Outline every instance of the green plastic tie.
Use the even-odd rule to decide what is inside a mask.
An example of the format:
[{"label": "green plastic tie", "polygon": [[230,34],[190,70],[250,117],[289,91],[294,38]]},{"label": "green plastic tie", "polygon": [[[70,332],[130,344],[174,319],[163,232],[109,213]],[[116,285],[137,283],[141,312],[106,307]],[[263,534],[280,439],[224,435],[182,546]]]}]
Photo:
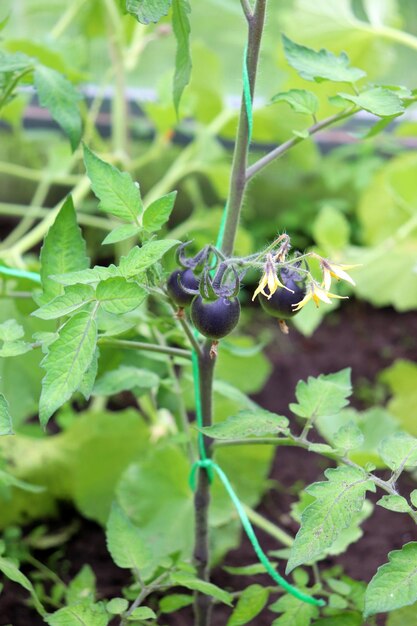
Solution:
[{"label": "green plastic tie", "polygon": [[41,276],[37,273],[24,270],[15,269],[0,265],[0,274],[6,275],[19,278],[23,278],[31,280],[40,284],[41,282]]},{"label": "green plastic tie", "polygon": [[210,468],[216,472],[234,505],[239,516],[244,530],[259,560],[273,580],[286,591],[301,601],[317,606],[325,606],[325,601],[321,599],[317,599],[301,591],[292,585],[279,574],[274,568],[260,545],[255,533],[252,525],[243,507],[230,482],[226,475],[217,463],[210,459],[206,459],[194,462],[190,475],[190,486],[194,491],[196,487],[196,474],[199,468],[203,468],[207,471]]}]

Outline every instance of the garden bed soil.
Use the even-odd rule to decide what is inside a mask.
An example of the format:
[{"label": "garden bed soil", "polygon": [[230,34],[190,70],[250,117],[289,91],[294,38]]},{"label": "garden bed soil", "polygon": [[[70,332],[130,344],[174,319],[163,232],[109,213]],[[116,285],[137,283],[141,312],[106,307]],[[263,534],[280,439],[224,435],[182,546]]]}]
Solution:
[{"label": "garden bed soil", "polygon": [[[396,358],[417,360],[417,316],[413,313],[399,314],[391,309],[376,310],[365,304],[351,301],[327,318],[312,338],[305,338],[292,329],[288,336],[281,334],[277,327],[276,341],[269,346],[267,353],[275,368],[264,390],[254,398],[267,409],[280,413],[287,413],[289,404],[294,398],[294,389],[298,380],[324,373],[334,372],[351,366],[353,382],[360,389],[370,389],[380,370],[391,365]],[[408,516],[393,513],[377,506],[372,516],[363,525],[363,537],[344,554],[327,560],[326,565],[338,564],[353,578],[369,581],[378,567],[386,561],[388,551],[399,548],[406,542],[417,538],[416,527]],[[291,488],[296,484],[300,487],[319,479],[328,463],[318,456],[295,448],[278,448],[270,476],[279,486],[266,494],[258,511],[290,532],[295,533],[298,528],[288,513],[295,496]],[[69,579],[77,573],[84,563],[89,563],[96,573],[100,596],[109,598],[120,595],[120,588],[129,582],[128,573],[116,568],[110,559],[106,547],[102,528],[91,522],[83,521],[80,530],[67,545],[65,579]],[[6,581],[4,590],[0,596],[0,626],[39,626],[45,623],[24,606],[25,593],[16,585]],[[267,576],[259,576],[255,578],[232,576],[219,567],[213,572],[213,582],[225,588],[238,589],[255,582],[271,584]],[[241,546],[227,555],[227,565],[247,565],[256,561],[252,547],[244,536]],[[175,615],[167,616],[160,623],[169,626],[192,626],[191,610],[185,609]],[[215,605],[212,626],[225,626],[230,609],[221,605]],[[265,551],[281,548],[275,540],[259,530],[258,535]],[[258,626],[269,626],[276,615],[266,610],[252,622]],[[416,486],[410,477],[404,476],[401,487],[407,492]],[[352,404],[363,408],[363,397],[355,397]],[[382,626],[386,621],[382,616],[378,622]]]}]

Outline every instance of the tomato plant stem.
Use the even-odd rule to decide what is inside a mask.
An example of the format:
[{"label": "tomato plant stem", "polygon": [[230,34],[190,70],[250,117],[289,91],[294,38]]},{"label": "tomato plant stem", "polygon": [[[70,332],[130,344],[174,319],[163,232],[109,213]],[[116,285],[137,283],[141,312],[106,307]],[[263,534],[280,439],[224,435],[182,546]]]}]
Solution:
[{"label": "tomato plant stem", "polygon": [[[225,228],[221,249],[226,256],[230,256],[233,252],[246,183],[247,157],[250,133],[248,115],[244,93],[242,95],[237,134],[233,158],[226,214]],[[210,485],[208,473],[200,468],[194,502],[195,510],[195,537],[194,560],[199,578],[208,581],[210,560],[209,545],[209,523]],[[242,2],[242,7],[248,23],[248,36],[246,54],[247,71],[251,101],[253,98],[259,54],[264,24],[267,0],[257,0],[252,14],[248,1]],[[202,405],[203,426],[211,426],[212,419],[213,376],[215,361],[210,355],[210,342],[207,341],[199,357],[200,375],[200,388]],[[212,602],[208,595],[196,593],[194,606],[195,626],[209,626],[211,622],[211,612]],[[205,439],[206,453],[209,458],[211,451],[211,440]]]},{"label": "tomato plant stem", "polygon": [[[249,125],[244,94],[242,97],[237,134],[233,158],[227,207],[226,221],[222,247],[222,251],[227,255],[232,254],[234,246],[246,184],[247,157],[249,140]],[[248,20],[247,69],[251,99],[253,99],[260,48],[265,18],[266,4],[267,0],[257,0],[252,17]]]}]

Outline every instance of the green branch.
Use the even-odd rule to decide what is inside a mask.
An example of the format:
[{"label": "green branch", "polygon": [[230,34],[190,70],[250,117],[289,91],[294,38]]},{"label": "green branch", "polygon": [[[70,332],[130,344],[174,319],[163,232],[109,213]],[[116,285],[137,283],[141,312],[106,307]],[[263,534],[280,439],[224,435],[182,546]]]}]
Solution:
[{"label": "green branch", "polygon": [[[268,165],[282,156],[292,148],[305,140],[303,137],[295,136],[274,149],[254,163],[246,169],[246,182],[247,182]],[[353,108],[331,116],[313,125],[309,128],[307,130],[309,136],[313,135],[333,124],[335,124],[355,114],[360,109]]]}]

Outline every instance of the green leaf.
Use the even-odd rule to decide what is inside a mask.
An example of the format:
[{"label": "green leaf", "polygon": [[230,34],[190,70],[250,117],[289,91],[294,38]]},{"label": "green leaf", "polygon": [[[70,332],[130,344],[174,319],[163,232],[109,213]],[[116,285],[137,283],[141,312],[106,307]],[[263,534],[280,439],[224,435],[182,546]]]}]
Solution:
[{"label": "green leaf", "polygon": [[159,230],[168,220],[173,209],[177,193],[176,190],[156,200],[147,207],[143,217],[143,227],[149,232],[154,232]]},{"label": "green leaf", "polygon": [[78,390],[84,397],[88,401],[90,398],[93,391],[94,386],[97,375],[98,369],[99,351],[98,346],[95,351],[91,362],[89,366],[84,374]]},{"label": "green leaf", "polygon": [[42,384],[42,390],[39,407],[41,424],[45,427],[49,419],[56,410],[71,398],[72,394],[79,388],[85,373],[90,365],[94,355],[96,345],[97,333],[96,323],[93,314],[81,312],[71,318],[60,331],[58,339],[48,346],[48,352],[41,364],[46,371]]},{"label": "green leaf", "polygon": [[137,620],[141,620],[156,619],[156,615],[154,611],[148,607],[138,607],[129,615],[128,620],[130,621]]},{"label": "green leaf", "polygon": [[261,563],[255,563],[251,565],[236,567],[226,566],[222,568],[228,573],[234,575],[253,576],[259,574],[265,574],[265,566]]},{"label": "green leaf", "polygon": [[284,431],[288,425],[288,420],[287,418],[265,410],[260,409],[256,410],[244,410],[239,412],[235,415],[228,418],[224,421],[209,427],[204,427],[200,429],[204,434],[214,439],[240,439],[255,436],[264,436],[273,434]]},{"label": "green leaf", "polygon": [[333,443],[336,447],[346,451],[360,447],[364,442],[364,436],[362,432],[356,424],[352,420],[345,425],[341,427],[335,434],[333,437]]},{"label": "green leaf", "polygon": [[171,575],[171,583],[196,591],[203,593],[212,597],[229,606],[232,606],[232,597],[229,593],[213,584],[196,578],[189,574],[181,572],[176,572]]},{"label": "green leaf", "polygon": [[20,52],[12,53],[2,50],[0,50],[0,72],[2,73],[15,72],[24,70],[32,65],[33,63],[32,59],[25,54]]},{"label": "green leaf", "polygon": [[377,501],[378,505],[389,510],[397,512],[403,512],[407,513],[410,512],[411,508],[406,499],[399,495],[385,495]]},{"label": "green leaf", "polygon": [[140,23],[147,24],[151,22],[155,23],[168,13],[172,0],[126,0],[126,10],[137,18]]},{"label": "green leaf", "polygon": [[411,491],[410,495],[410,499],[412,504],[416,509],[417,507],[417,491],[416,489],[412,491]]},{"label": "green leaf", "polygon": [[342,52],[338,57],[327,50],[322,49],[318,52],[305,46],[297,44],[284,35],[282,35],[285,55],[288,62],[299,74],[304,79],[317,82],[322,82],[328,80],[335,82],[341,82],[354,83],[365,76],[365,72],[357,68],[349,67],[349,60],[346,54]]},{"label": "green leaf", "polygon": [[2,347],[0,349],[0,357],[9,357],[18,356],[24,354],[32,349],[31,344],[21,341],[16,341],[14,342],[4,342]]},{"label": "green leaf", "polygon": [[417,465],[417,439],[407,434],[408,433],[399,432],[384,438],[379,447],[380,456],[389,468],[397,472],[403,469],[414,467]]},{"label": "green leaf", "polygon": [[41,106],[48,108],[53,118],[62,128],[69,138],[73,152],[77,147],[81,139],[82,131],[82,123],[78,103],[81,97],[73,86],[62,74],[48,67],[37,65],[34,74],[34,81]]},{"label": "green leaf", "polygon": [[282,613],[281,617],[277,618],[272,622],[271,626],[310,626],[312,620],[319,616],[319,611],[317,607],[313,605],[305,603],[291,595],[286,594],[274,603],[269,606],[269,610],[278,613]]},{"label": "green leaf", "polygon": [[118,504],[114,503],[112,507],[106,529],[106,536],[107,546],[113,560],[119,567],[140,571],[149,565],[152,560],[149,545],[145,542],[140,533],[140,529],[132,523]]},{"label": "green leaf", "polygon": [[162,598],[159,603],[159,608],[162,613],[172,613],[177,611],[184,607],[192,605],[194,600],[193,596],[185,594],[170,594],[172,595],[167,595]]},{"label": "green leaf", "polygon": [[68,196],[61,208],[46,236],[40,254],[41,268],[40,272],[43,290],[43,301],[48,301],[62,294],[63,290],[61,286],[51,279],[51,275],[83,270],[89,266],[89,260],[86,254],[86,245],[76,220],[76,216],[72,198]]},{"label": "green leaf", "polygon": [[404,111],[404,107],[400,98],[391,90],[380,87],[376,87],[365,91],[357,95],[343,93],[339,93],[338,95],[355,104],[359,107],[379,117],[390,117],[399,115]]},{"label": "green leaf", "polygon": [[[351,611],[340,613],[338,611],[337,615],[333,615],[330,617],[325,617],[318,620],[314,622],[314,626],[364,626],[363,619],[361,613],[356,612],[354,613]],[[402,626],[407,626],[403,624]]]},{"label": "green leaf", "polygon": [[114,615],[119,615],[123,613],[127,610],[129,606],[129,602],[124,598],[113,598],[107,603],[106,607],[106,611]]},{"label": "green leaf", "polygon": [[226,626],[242,626],[256,617],[263,609],[268,601],[269,591],[265,588],[258,584],[254,584],[244,589],[240,596],[237,604],[232,614],[228,620]]},{"label": "green leaf", "polygon": [[97,395],[113,396],[123,391],[130,391],[134,390],[138,391],[151,389],[157,387],[159,383],[159,378],[154,372],[130,366],[125,366],[121,365],[117,370],[109,371],[102,375],[96,382],[93,392]]},{"label": "green leaf", "polygon": [[341,531],[350,525],[354,517],[363,507],[366,490],[375,491],[375,486],[364,471],[350,466],[344,466],[334,469],[325,470],[325,476],[329,480],[312,484],[306,489],[307,493],[315,497],[315,501],[306,508],[302,515],[302,523],[292,546],[286,572],[290,572],[299,565],[314,562],[325,549],[329,548],[339,535]]},{"label": "green leaf", "polygon": [[24,328],[14,319],[9,319],[4,322],[0,324],[0,341],[8,342],[12,342],[22,338],[24,335]]},{"label": "green leaf", "polygon": [[12,435],[14,434],[13,429],[12,418],[9,412],[9,405],[6,399],[3,394],[0,394],[0,436]]},{"label": "green leaf", "polygon": [[32,313],[36,317],[45,320],[55,319],[70,314],[93,300],[95,296],[94,289],[87,285],[80,284],[66,287],[63,294],[55,298]]},{"label": "green leaf", "polygon": [[112,264],[108,267],[96,266],[92,268],[79,271],[76,271],[59,274],[53,274],[51,277],[54,281],[62,285],[90,284],[92,285],[106,279],[120,275],[119,268]]},{"label": "green leaf", "polygon": [[128,279],[135,277],[139,274],[155,264],[173,247],[180,243],[176,240],[157,240],[146,243],[141,247],[137,246],[133,247],[127,255],[122,257],[118,267],[112,264],[108,267],[96,266],[92,269],[56,274],[52,276],[55,281],[63,285],[84,284],[94,284],[106,279],[121,276]]},{"label": "green leaf", "polygon": [[121,275],[127,278],[131,278],[142,272],[150,267],[160,260],[172,247],[178,245],[179,241],[175,240],[155,240],[147,243],[140,247],[137,246],[133,247],[127,256],[121,258],[120,264],[119,266]]},{"label": "green leaf", "polygon": [[309,377],[307,381],[299,381],[297,385],[295,394],[298,402],[290,404],[290,408],[292,412],[301,417],[306,418],[314,417],[315,418],[328,416],[336,414],[349,403],[347,399],[351,394],[352,390],[350,380],[350,368],[347,368],[335,374],[321,375],[317,378]]},{"label": "green leaf", "polygon": [[115,498],[116,486],[122,474],[130,463],[139,458],[145,457],[149,447],[149,430],[135,409],[115,412],[86,412],[76,420],[72,428],[65,431],[66,438],[62,443],[66,451],[68,445],[77,451],[76,457],[73,461],[73,484],[71,488],[76,506],[85,517],[98,521],[104,526],[107,522],[112,502]]},{"label": "green leaf", "polygon": [[45,488],[43,486],[32,484],[17,478],[11,474],[0,469],[0,481],[5,485],[17,488],[27,492],[32,493],[38,494],[44,492]]},{"label": "green leaf", "polygon": [[77,574],[71,581],[68,586],[66,592],[66,600],[69,605],[72,605],[81,602],[89,601],[94,602],[96,593],[96,579],[93,569],[88,565],[84,565]]},{"label": "green leaf", "polygon": [[61,609],[48,616],[45,621],[50,626],[106,626],[109,622],[110,618],[107,614],[102,604],[95,604],[88,602],[67,607]]},{"label": "green leaf", "polygon": [[402,428],[412,435],[417,436],[417,425],[413,413],[409,408],[417,405],[417,364],[413,362],[400,359],[398,359],[392,366],[386,369],[380,374],[380,378],[383,383],[387,384],[392,394],[387,406],[387,408],[397,420],[401,424]]},{"label": "green leaf", "polygon": [[129,602],[124,598],[113,598],[107,602],[106,608],[107,612],[113,615],[120,615],[126,611],[129,607]]},{"label": "green leaf", "polygon": [[348,221],[342,212],[331,205],[326,204],[320,210],[313,224],[313,235],[316,242],[320,248],[331,254],[344,249],[349,244],[350,230],[350,226]]},{"label": "green leaf", "polygon": [[97,287],[96,292],[97,299],[100,303],[102,308],[109,313],[120,315],[128,312],[138,307],[143,302],[148,293],[135,282],[128,282],[122,278],[115,277],[100,282]]},{"label": "green leaf", "polygon": [[0,558],[0,571],[10,580],[17,583],[29,592],[34,602],[36,608],[39,613],[43,616],[45,616],[45,611],[40,601],[32,584],[28,578],[20,571],[15,563],[11,560],[1,557]]},{"label": "green leaf", "polygon": [[111,214],[121,219],[134,224],[140,226],[140,221],[143,211],[143,207],[139,188],[133,181],[129,173],[121,171],[97,157],[87,146],[84,146],[84,160],[87,172],[92,184],[92,189],[94,193],[100,201],[99,208],[103,211]]},{"label": "green leaf", "polygon": [[300,89],[292,89],[286,92],[281,92],[272,97],[272,103],[281,102],[285,102],[290,105],[293,110],[297,113],[311,115],[315,115],[318,109],[319,101],[316,95],[311,91]]},{"label": "green leaf", "polygon": [[334,591],[339,594],[342,595],[349,595],[351,591],[351,586],[343,581],[331,578],[326,581],[328,586]]},{"label": "green leaf", "polygon": [[[386,626],[415,626],[415,622],[416,610],[417,608],[415,604],[414,604],[395,611],[394,611],[388,615]],[[359,625],[362,626],[362,621]]]},{"label": "green leaf", "polygon": [[138,234],[141,229],[137,225],[131,224],[124,224],[117,227],[110,232],[105,238],[102,242],[102,246],[103,245],[113,244],[130,238]]},{"label": "green leaf", "polygon": [[375,575],[372,579],[367,588],[365,598],[365,617],[379,613],[390,611],[413,604],[417,601],[417,570],[416,566],[417,558],[417,542],[411,542],[402,546],[401,550],[392,551],[388,555],[389,562],[379,567]]},{"label": "green leaf", "polygon": [[177,48],[175,58],[175,70],[173,92],[174,105],[178,116],[179,106],[183,91],[189,82],[191,74],[192,66],[190,50],[190,28],[189,15],[191,11],[189,0],[172,0],[172,19],[173,29],[177,42]]}]

